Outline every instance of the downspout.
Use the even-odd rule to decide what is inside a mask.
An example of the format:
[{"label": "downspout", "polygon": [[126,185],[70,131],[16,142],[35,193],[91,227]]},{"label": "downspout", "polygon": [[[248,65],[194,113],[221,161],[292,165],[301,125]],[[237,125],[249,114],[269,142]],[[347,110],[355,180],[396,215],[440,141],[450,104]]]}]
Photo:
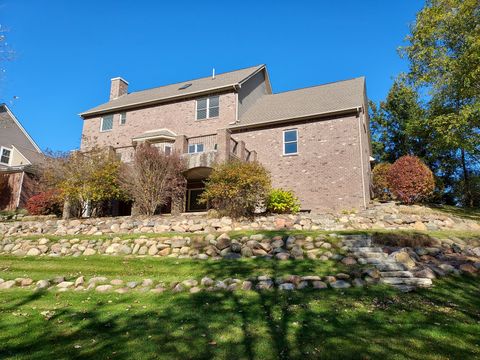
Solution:
[{"label": "downspout", "polygon": [[367,207],[367,203],[365,193],[366,195],[365,176],[364,170],[363,148],[362,139],[361,126],[362,120],[360,115],[361,113],[361,107],[357,107],[358,125],[358,129],[359,141],[360,153],[361,173],[362,180],[363,200],[364,209],[368,208]]},{"label": "downspout", "polygon": [[22,174],[20,184],[18,195],[18,197],[16,203],[16,209],[20,208],[19,207],[20,202],[21,198],[21,194],[23,189],[23,185],[24,179],[25,171],[22,171]]}]

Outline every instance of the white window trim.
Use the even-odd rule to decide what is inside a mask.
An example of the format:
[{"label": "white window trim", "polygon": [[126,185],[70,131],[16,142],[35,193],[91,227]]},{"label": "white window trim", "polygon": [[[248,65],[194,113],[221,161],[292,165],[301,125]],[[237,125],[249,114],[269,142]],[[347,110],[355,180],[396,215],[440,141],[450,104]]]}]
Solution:
[{"label": "white window trim", "polygon": [[[9,148],[2,146],[0,148],[0,164],[1,164],[5,165],[10,166],[10,165],[12,161],[13,149],[11,148]],[[10,154],[8,163],[5,163],[1,161],[1,158],[3,154],[4,149],[10,151]]]},{"label": "white window trim", "polygon": [[[298,129],[296,128],[293,128],[289,129],[283,130],[282,135],[282,150],[283,156],[294,156],[299,154],[298,140]],[[285,153],[285,144],[296,143],[297,145],[297,151],[294,153]],[[288,132],[292,132],[290,131],[295,131],[296,133],[296,141],[285,141],[285,133]]]},{"label": "white window trim", "polygon": [[[103,117],[102,115],[100,126],[100,132],[108,132],[113,130],[113,125],[114,121],[113,116],[112,114],[112,128],[107,130],[103,130],[104,115]],[[108,114],[107,116],[109,116]]]},{"label": "white window trim", "polygon": [[[124,126],[126,124],[127,120],[126,112],[121,112],[120,114],[119,121],[119,125]],[[126,122],[122,123],[122,115],[125,114],[125,121]]]},{"label": "white window trim", "polygon": [[[199,121],[218,118],[220,115],[220,96],[218,95],[211,95],[213,96],[198,98],[200,99],[196,99],[195,104],[195,119]],[[216,106],[218,109],[218,115],[214,117],[210,117],[210,98],[213,97],[217,97],[219,98],[219,102],[218,106]],[[204,118],[199,119],[198,116],[198,101],[200,101],[201,100],[205,100],[207,101],[206,108],[206,117]]]},{"label": "white window trim", "polygon": [[[205,150],[205,145],[202,143],[195,143],[197,144],[192,144],[188,145],[188,149],[187,150],[188,154],[192,154],[203,153]],[[199,144],[203,146],[203,150],[202,151],[198,151],[197,152]],[[194,146],[195,150],[194,152],[190,152],[190,146]]]}]

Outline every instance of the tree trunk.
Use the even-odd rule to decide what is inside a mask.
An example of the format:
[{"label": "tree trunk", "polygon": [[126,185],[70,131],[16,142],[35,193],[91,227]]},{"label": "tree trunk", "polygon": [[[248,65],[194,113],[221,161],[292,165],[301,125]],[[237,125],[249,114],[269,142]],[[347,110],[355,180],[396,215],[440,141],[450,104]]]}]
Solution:
[{"label": "tree trunk", "polygon": [[464,201],[466,206],[469,207],[473,207],[473,199],[471,191],[471,187],[469,174],[466,163],[465,154],[465,150],[461,148],[461,159],[463,172],[464,182]]},{"label": "tree trunk", "polygon": [[69,200],[65,200],[63,208],[62,219],[69,219],[71,216],[71,202]]}]

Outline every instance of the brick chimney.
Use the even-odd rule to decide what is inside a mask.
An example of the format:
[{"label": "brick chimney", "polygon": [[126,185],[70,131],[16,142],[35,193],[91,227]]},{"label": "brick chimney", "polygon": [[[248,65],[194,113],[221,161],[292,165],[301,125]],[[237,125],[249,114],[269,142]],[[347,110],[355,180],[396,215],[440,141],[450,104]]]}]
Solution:
[{"label": "brick chimney", "polygon": [[122,78],[121,77],[111,78],[111,81],[110,100],[113,100],[124,95],[128,93],[128,82]]}]

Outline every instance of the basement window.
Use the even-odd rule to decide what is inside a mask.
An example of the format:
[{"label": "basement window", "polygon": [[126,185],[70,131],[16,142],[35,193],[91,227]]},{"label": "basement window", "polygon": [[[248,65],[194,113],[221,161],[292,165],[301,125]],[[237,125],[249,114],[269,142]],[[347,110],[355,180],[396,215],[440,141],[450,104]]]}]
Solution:
[{"label": "basement window", "polygon": [[0,156],[0,163],[7,165],[9,165],[11,156],[11,149],[6,149],[8,148],[1,147]]},{"label": "basement window", "polygon": [[196,100],[196,119],[199,120],[218,117],[219,115],[219,96],[213,96],[206,98]]},{"label": "basement window", "polygon": [[293,155],[298,154],[298,133],[297,129],[291,129],[287,130],[283,130],[283,155]]},{"label": "basement window", "polygon": [[109,115],[102,117],[101,124],[101,132],[109,131],[112,130],[113,126],[113,115]]}]

